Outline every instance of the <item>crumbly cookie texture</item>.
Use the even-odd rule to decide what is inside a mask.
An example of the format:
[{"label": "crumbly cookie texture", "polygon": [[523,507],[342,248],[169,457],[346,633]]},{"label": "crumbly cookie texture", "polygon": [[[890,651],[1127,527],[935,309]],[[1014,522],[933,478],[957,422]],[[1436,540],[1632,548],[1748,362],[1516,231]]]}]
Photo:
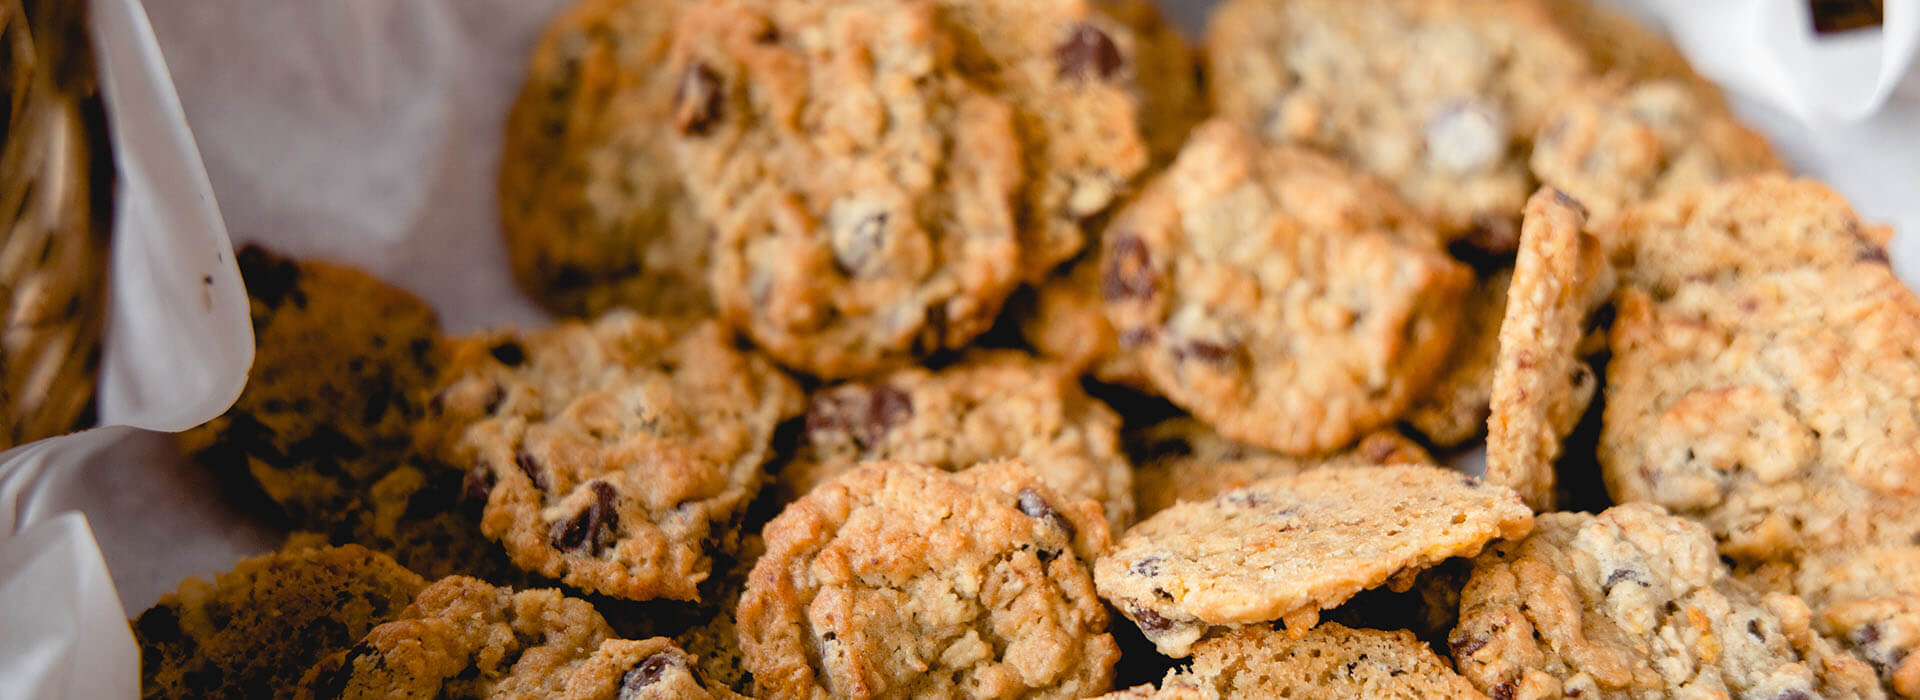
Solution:
[{"label": "crumbly cookie texture", "polygon": [[1132,41],[1133,51],[1117,46],[1129,58],[1131,71],[1122,71],[1121,77],[1128,80],[1139,101],[1138,114],[1141,134],[1146,140],[1153,167],[1160,167],[1171,161],[1185,142],[1191,129],[1205,119],[1208,108],[1198,76],[1201,66],[1197,50],[1167,19],[1153,0],[1094,0],[1093,7],[1098,14],[1110,17],[1124,25],[1131,32],[1120,32],[1119,37]]},{"label": "crumbly cookie texture", "polygon": [[1222,493],[1254,484],[1264,479],[1323,468],[1411,463],[1432,464],[1432,457],[1416,443],[1395,431],[1381,431],[1364,436],[1352,449],[1315,457],[1292,457],[1249,446],[1221,436],[1198,420],[1184,417],[1165,420],[1131,436],[1129,449],[1137,463],[1134,479],[1136,500],[1141,518],[1149,517],[1181,501],[1207,501]]},{"label": "crumbly cookie texture", "polygon": [[1404,418],[1407,425],[1425,437],[1430,444],[1445,448],[1462,445],[1484,434],[1490,412],[1492,387],[1501,323],[1506,311],[1513,274],[1511,268],[1503,268],[1479,279],[1464,301],[1465,307],[1453,348],[1439,376],[1427,390],[1408,410]]},{"label": "crumbly cookie texture", "polygon": [[1534,187],[1526,166],[1530,141],[1567,90],[1589,79],[1586,53],[1556,27],[1546,10],[1532,0],[1394,0],[1356,3],[1343,0],[1229,0],[1214,10],[1206,40],[1210,98],[1219,114],[1271,140],[1323,148],[1388,181],[1409,202],[1451,237],[1471,236],[1486,250],[1512,250],[1522,203]]},{"label": "crumbly cookie texture", "polygon": [[1029,465],[1050,485],[1070,499],[1100,502],[1116,531],[1132,522],[1134,511],[1132,468],[1119,443],[1120,416],[1082,390],[1076,375],[1064,367],[1039,361],[1018,351],[978,351],[961,362],[937,371],[914,367],[868,382],[844,384],[819,390],[812,396],[799,448],[777,476],[787,493],[798,496],[868,460],[902,460],[953,471],[1000,459],[1018,459]]},{"label": "crumbly cookie texture", "polygon": [[1546,7],[1556,26],[1585,50],[1596,74],[1620,75],[1635,81],[1667,80],[1681,82],[1701,100],[1716,105],[1724,104],[1725,99],[1716,85],[1694,71],[1681,51],[1656,29],[1621,11],[1608,7],[1604,0],[1536,0]]},{"label": "crumbly cookie texture", "polygon": [[802,400],[796,385],[763,357],[734,348],[731,336],[712,321],[687,324],[652,320],[629,312],[613,312],[591,323],[570,322],[536,333],[499,332],[469,337],[458,344],[433,403],[438,413],[423,425],[421,443],[467,475],[464,487],[472,500],[484,503],[481,531],[502,544],[515,565],[587,590],[621,598],[698,600],[698,584],[710,574],[712,554],[736,546],[740,517],[762,481],[776,425],[800,411]]},{"label": "crumbly cookie texture", "polygon": [[1561,452],[1562,442],[1580,420],[1596,390],[1598,379],[1579,351],[1589,315],[1611,292],[1614,278],[1600,242],[1584,230],[1588,213],[1580,202],[1555,189],[1545,187],[1529,200],[1505,315],[1499,326],[1499,345],[1492,388],[1487,449],[1487,480],[1515,489],[1537,510],[1551,510],[1554,502],[1555,464]]},{"label": "crumbly cookie texture", "polygon": [[564,316],[589,317],[621,306],[653,315],[705,315],[712,312],[706,278],[709,249],[708,227],[695,212],[693,200],[684,188],[670,138],[679,76],[666,67],[674,29],[686,0],[583,0],[561,13],[545,31],[532,56],[524,86],[508,118],[499,181],[500,214],[512,272],[523,290],[546,307]]},{"label": "crumbly cookie texture", "polygon": [[321,530],[351,528],[353,519],[372,508],[370,487],[402,464],[409,450],[411,428],[425,413],[422,399],[443,359],[437,317],[421,299],[354,269],[316,261],[297,261],[248,245],[236,257],[248,292],[256,352],[245,389],[228,412],[180,436],[181,447],[232,485],[255,485],[267,501],[259,505],[286,525]]},{"label": "crumbly cookie texture", "polygon": [[961,347],[991,324],[1004,299],[1023,278],[1024,253],[1016,217],[1024,175],[1013,109],[960,71],[951,35],[941,30],[933,3],[841,3],[726,0],[687,10],[673,59],[680,80],[674,138],[692,192],[715,232],[711,280],[721,314],[782,363],[817,376],[840,378],[901,365],[935,351]]},{"label": "crumbly cookie texture", "polygon": [[738,609],[740,641],[759,694],[767,698],[920,696],[1081,698],[1108,691],[1119,649],[1106,631],[1108,613],[1095,594],[1087,563],[1109,546],[1108,528],[1097,504],[1060,495],[1021,463],[1008,460],[952,472],[900,462],[872,462],[820,486],[786,509],[764,528],[767,551],[754,568]]},{"label": "crumbly cookie texture", "polygon": [[675,635],[674,643],[695,657],[694,667],[698,676],[706,681],[710,689],[725,687],[751,697],[757,695],[752,676],[746,669],[738,625],[738,606],[752,568],[765,553],[764,539],[756,534],[744,537],[739,552],[733,555],[714,583],[718,592],[707,605],[712,609],[705,620]]},{"label": "crumbly cookie texture", "polygon": [[1821,184],[1762,175],[1630,208],[1615,227],[1622,273],[1599,454],[1609,491],[1617,501],[1654,502],[1707,525],[1725,555],[1747,566],[1801,571],[1775,577],[1772,589],[1804,593],[1820,628],[1876,663],[1890,689],[1920,695],[1919,584],[1893,573],[1920,548],[1920,409],[1920,357],[1920,303],[1892,272],[1883,249],[1889,230],[1862,224],[1841,198]]},{"label": "crumbly cookie texture", "polygon": [[517,592],[462,575],[440,580],[424,588],[398,618],[373,628],[351,648],[322,658],[303,676],[301,698],[557,697],[572,674],[613,632],[591,604],[550,589]]},{"label": "crumbly cookie texture", "polygon": [[1330,622],[1318,626],[1296,639],[1285,632],[1262,626],[1246,627],[1197,643],[1190,668],[1169,673],[1159,688],[1145,687],[1108,694],[1105,699],[1147,698],[1166,700],[1189,698],[1217,698],[1221,700],[1248,700],[1279,697],[1376,698],[1403,700],[1451,698],[1486,698],[1407,630],[1386,631],[1350,628]]},{"label": "crumbly cookie texture", "polygon": [[1611,217],[1627,205],[1741,176],[1785,169],[1763,137],[1738,122],[1727,108],[1674,79],[1634,83],[1618,77],[1585,88],[1561,103],[1535,138],[1529,164],[1537,179],[1580,200],[1597,220]]},{"label": "crumbly cookie texture", "polygon": [[1461,599],[1461,620],[1449,639],[1457,666],[1477,686],[1496,698],[1654,698],[1658,697],[1843,698],[1883,697],[1871,670],[1815,633],[1806,604],[1790,595],[1756,593],[1730,576],[1705,528],[1649,504],[1626,504],[1598,514],[1556,513],[1541,516],[1533,534],[1521,541],[1495,544],[1478,558]]},{"label": "crumbly cookie texture", "polygon": [[1030,307],[1019,309],[1019,322],[1022,336],[1042,357],[1075,369],[1099,381],[1143,391],[1151,391],[1151,381],[1147,378],[1137,347],[1122,348],[1116,330],[1106,317],[1100,282],[1101,271],[1097,249],[1088,256],[1072,264],[1061,274],[1051,278],[1034,288]]},{"label": "crumbly cookie texture", "polygon": [[1417,573],[1450,557],[1474,555],[1491,540],[1523,536],[1531,526],[1532,513],[1511,490],[1426,464],[1317,470],[1265,480],[1206,501],[1176,504],[1126,532],[1112,552],[1095,562],[1095,578],[1100,594],[1137,625],[1164,655],[1183,657],[1211,629],[1280,620],[1295,638],[1313,628],[1321,611],[1338,605],[1361,591],[1385,584],[1403,592]]},{"label": "crumbly cookie texture", "polygon": [[641,640],[606,640],[568,679],[564,692],[558,696],[566,700],[746,700],[722,685],[705,682],[698,670],[698,660],[663,637]]},{"label": "crumbly cookie texture", "polygon": [[1200,127],[1177,161],[1116,215],[1103,236],[1099,265],[1104,308],[1122,347],[1135,349],[1156,390],[1231,438],[1295,455],[1333,450],[1396,418],[1429,383],[1449,353],[1472,274],[1441,251],[1436,235],[1379,184],[1305,148],[1262,146],[1238,127],[1216,120]]},{"label": "crumbly cookie texture", "polygon": [[142,698],[291,698],[301,673],[315,658],[347,648],[377,625],[396,617],[426,584],[420,577],[400,566],[390,558],[356,545],[266,555],[245,560],[211,581],[192,577],[130,623],[141,650]]}]

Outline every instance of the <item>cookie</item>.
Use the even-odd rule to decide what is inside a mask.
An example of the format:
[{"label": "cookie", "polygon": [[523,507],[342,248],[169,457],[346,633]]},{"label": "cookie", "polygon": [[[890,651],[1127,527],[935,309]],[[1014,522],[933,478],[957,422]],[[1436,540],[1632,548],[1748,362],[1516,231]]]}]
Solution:
[{"label": "cookie", "polygon": [[1120,416],[1082,390],[1076,375],[1064,367],[1045,363],[1017,351],[977,351],[957,364],[938,370],[910,368],[867,382],[841,384],[814,392],[805,418],[800,445],[777,477],[787,493],[798,496],[868,460],[899,460],[953,471],[1001,459],[1019,459],[1032,467],[1052,488],[1072,500],[1091,500],[1102,505],[1114,530],[1131,524],[1134,512],[1132,468],[1119,443]]},{"label": "cookie", "polygon": [[244,391],[224,414],[179,436],[183,450],[213,470],[227,485],[257,491],[259,508],[287,526],[324,531],[352,528],[354,519],[371,508],[369,488],[407,459],[414,424],[425,415],[424,398],[443,360],[437,316],[421,299],[357,270],[317,261],[293,261],[252,245],[239,250],[237,261],[248,292],[256,350]]},{"label": "cookie", "polygon": [[724,687],[748,696],[756,696],[753,677],[746,669],[738,625],[738,605],[752,568],[765,552],[765,540],[757,534],[744,537],[740,549],[727,564],[716,587],[719,593],[710,604],[711,612],[702,611],[705,620],[673,636],[674,642],[695,658],[694,667],[698,676],[707,682],[709,688],[717,689]]},{"label": "cookie", "polygon": [[742,649],[762,697],[1013,697],[1080,698],[1107,691],[1119,650],[1107,632],[1107,611],[1094,592],[1087,562],[1109,545],[1108,527],[1096,503],[1065,498],[1019,462],[1007,461],[954,472],[900,462],[871,462],[814,489],[774,518],[764,530],[767,552],[754,567],[738,610]]},{"label": "cookie", "polygon": [[1258,626],[1243,628],[1196,643],[1190,668],[1170,673],[1158,689],[1148,688],[1112,693],[1106,699],[1145,698],[1172,700],[1183,698],[1218,698],[1222,700],[1287,697],[1328,697],[1412,699],[1485,697],[1414,636],[1405,630],[1354,629],[1332,622],[1319,625],[1297,639],[1284,632]]},{"label": "cookie", "polygon": [[1558,29],[1546,9],[1532,0],[1391,0],[1358,3],[1341,0],[1229,0],[1213,10],[1205,45],[1210,75],[1232,77],[1208,82],[1209,95],[1218,114],[1272,141],[1320,147],[1389,182],[1401,196],[1451,238],[1470,237],[1482,248],[1499,252],[1513,249],[1522,202],[1535,188],[1526,166],[1531,140],[1566,92],[1590,78],[1586,52]]},{"label": "cookie", "polygon": [[1816,183],[1766,176],[1698,190],[1630,210],[1619,218],[1621,289],[1616,295],[1606,399],[1598,452],[1608,489],[1617,502],[1648,501],[1704,523],[1720,542],[1722,553],[1744,563],[1792,558],[1804,552],[1829,552],[1879,545],[1911,546],[1920,526],[1920,420],[1920,364],[1912,350],[1920,340],[1920,303],[1893,273],[1882,249],[1887,230],[1864,225],[1835,193]]},{"label": "cookie", "polygon": [[1786,565],[1792,572],[1784,584],[1762,585],[1772,590],[1790,591],[1804,598],[1815,611],[1814,627],[1872,666],[1889,692],[1900,697],[1920,697],[1920,607],[1920,546],[1891,545],[1855,548],[1812,555]]},{"label": "cookie", "polygon": [[1011,107],[969,79],[956,64],[953,38],[940,29],[932,3],[827,3],[734,1],[703,4],[686,12],[674,58],[680,77],[674,140],[697,203],[715,229],[711,279],[721,315],[783,364],[814,375],[840,379],[907,363],[936,351],[961,347],[991,324],[1001,304],[1022,278],[1025,255],[1016,218],[1022,184],[1021,149]]},{"label": "cookie", "polygon": [[1455,342],[1442,371],[1423,396],[1415,401],[1404,417],[1405,424],[1426,438],[1428,443],[1441,448],[1457,447],[1485,434],[1490,408],[1495,359],[1498,352],[1500,325],[1506,311],[1513,270],[1504,268],[1479,279],[1464,301],[1461,324],[1455,334]]},{"label": "cookie", "polygon": [[91,43],[85,39],[90,22],[86,4],[26,0],[7,3],[8,20],[0,28],[0,40],[12,49],[0,89],[9,101],[0,128],[7,136],[0,157],[8,165],[0,180],[6,206],[0,242],[0,450],[84,428],[94,422],[91,415],[106,315],[108,247],[112,227],[114,169]]},{"label": "cookie", "polygon": [[1102,299],[1121,346],[1136,351],[1156,391],[1235,440],[1293,454],[1313,454],[1338,448],[1396,418],[1426,387],[1449,353],[1472,274],[1441,251],[1435,234],[1381,185],[1305,148],[1262,146],[1236,126],[1215,120],[1200,127],[1176,162],[1115,216],[1103,236],[1099,260]]},{"label": "cookie", "polygon": [[1457,666],[1470,681],[1495,698],[1751,697],[1755,698],[1882,697],[1871,670],[1810,630],[1807,605],[1793,596],[1757,594],[1730,576],[1705,528],[1649,504],[1626,504],[1598,514],[1554,513],[1541,516],[1532,535],[1521,541],[1495,544],[1478,558],[1461,598],[1461,620],[1449,639]]},{"label": "cookie", "polygon": [[1365,436],[1351,449],[1317,457],[1291,457],[1248,446],[1223,437],[1199,421],[1189,418],[1175,418],[1155,424],[1130,439],[1130,449],[1138,466],[1134,475],[1135,497],[1142,519],[1184,501],[1205,501],[1227,491],[1246,487],[1264,479],[1322,468],[1432,462],[1431,456],[1413,441],[1393,431],[1381,431]]},{"label": "cookie", "polygon": [[1656,27],[1650,26],[1614,7],[1604,0],[1539,0],[1549,11],[1557,27],[1586,51],[1595,74],[1621,75],[1635,81],[1667,80],[1681,82],[1698,98],[1714,104],[1724,104],[1725,99],[1716,85],[1694,71],[1682,52]]},{"label": "cookie", "polygon": [[296,681],[313,659],[348,647],[372,628],[399,615],[426,582],[384,555],[353,545],[253,557],[211,580],[190,578],[130,623],[141,650],[142,698],[292,698]]},{"label": "cookie", "polygon": [[1487,445],[1487,480],[1517,490],[1536,510],[1551,510],[1554,502],[1556,471],[1563,441],[1581,419],[1597,388],[1597,378],[1578,350],[1591,312],[1603,303],[1613,284],[1612,271],[1599,241],[1585,231],[1588,212],[1580,202],[1553,188],[1544,188],[1529,200],[1505,315],[1498,327],[1499,343],[1493,378]]},{"label": "cookie", "polygon": [[698,584],[710,574],[713,553],[731,549],[744,508],[760,486],[776,426],[802,408],[795,384],[760,356],[734,348],[729,334],[713,322],[681,323],[657,321],[623,310],[591,322],[567,322],[539,333],[484,333],[458,342],[433,403],[435,414],[423,427],[423,445],[467,477],[463,489],[484,506],[480,529],[501,544],[517,566],[586,590],[618,598],[698,600]]},{"label": "cookie", "polygon": [[324,657],[302,676],[300,698],[555,697],[612,631],[591,604],[550,589],[517,592],[468,577],[448,577],[425,587],[396,619],[373,628],[351,648]]},{"label": "cookie", "polygon": [[1691,89],[1686,83],[1670,80],[1630,83],[1618,77],[1582,89],[1558,106],[1537,137],[1528,163],[1537,179],[1581,201],[1598,220],[1610,217],[1627,205],[1740,176],[1785,169],[1761,135],[1739,123],[1727,109]]},{"label": "cookie", "polygon": [[711,299],[706,280],[709,234],[682,182],[671,139],[678,76],[666,66],[683,0],[583,0],[560,14],[542,35],[533,52],[524,85],[508,117],[499,181],[500,216],[512,273],[529,296],[557,314],[586,318],[623,306],[656,316],[711,314]]},{"label": "cookie", "polygon": [[564,693],[558,696],[567,700],[745,700],[741,696],[721,686],[706,682],[698,671],[698,660],[662,637],[643,640],[608,640],[569,678]]},{"label": "cookie", "polygon": [[1512,491],[1424,464],[1316,470],[1267,480],[1224,493],[1209,501],[1176,504],[1127,531],[1112,551],[1095,562],[1095,581],[1102,596],[1136,624],[1163,654],[1186,657],[1194,643],[1211,630],[1279,620],[1296,639],[1314,626],[1321,611],[1338,605],[1359,592],[1385,584],[1404,592],[1415,574],[1450,557],[1474,555],[1491,540],[1523,536],[1531,526],[1532,514]]},{"label": "cookie", "polygon": [[1206,118],[1207,104],[1199,78],[1201,63],[1197,51],[1188,39],[1168,21],[1157,3],[1150,0],[1094,0],[1094,10],[1123,24],[1131,32],[1122,32],[1121,37],[1132,39],[1130,86],[1139,99],[1139,132],[1146,142],[1153,168],[1162,167],[1176,156],[1192,128]]},{"label": "cookie", "polygon": [[1035,352],[1050,361],[1067,366],[1098,381],[1144,391],[1150,390],[1151,384],[1140,361],[1140,353],[1133,348],[1122,348],[1116,331],[1105,315],[1100,283],[1100,268],[1097,253],[1071,264],[1063,273],[1047,280],[1035,288],[1030,296],[1029,305],[1016,310],[1022,337]]}]

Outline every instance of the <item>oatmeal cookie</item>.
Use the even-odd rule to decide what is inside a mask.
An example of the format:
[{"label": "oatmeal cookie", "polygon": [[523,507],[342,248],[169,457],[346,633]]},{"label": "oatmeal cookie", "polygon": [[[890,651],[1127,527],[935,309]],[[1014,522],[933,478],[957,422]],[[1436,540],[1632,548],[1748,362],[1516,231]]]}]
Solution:
[{"label": "oatmeal cookie", "polygon": [[1626,205],[1744,175],[1781,171],[1784,167],[1761,135],[1739,123],[1727,109],[1690,90],[1686,84],[1670,80],[1630,83],[1617,77],[1580,90],[1556,109],[1536,137],[1529,164],[1537,179],[1578,199],[1596,219],[1609,218]]},{"label": "oatmeal cookie", "polygon": [[1553,507],[1556,461],[1561,454],[1562,442],[1580,420],[1595,392],[1598,379],[1579,351],[1588,316],[1611,292],[1614,276],[1599,242],[1585,231],[1587,212],[1580,202],[1553,188],[1544,188],[1529,200],[1505,316],[1499,326],[1499,345],[1492,388],[1487,449],[1487,479],[1516,490],[1537,510],[1549,510]]},{"label": "oatmeal cookie", "polygon": [[1100,502],[1115,531],[1132,522],[1134,507],[1131,465],[1119,446],[1120,416],[1082,390],[1076,375],[1064,367],[1042,362],[1016,351],[979,351],[957,364],[937,371],[914,367],[868,382],[844,384],[823,389],[812,395],[797,453],[781,468],[778,479],[789,494],[798,496],[867,460],[899,460],[953,471],[1000,459],[1019,459],[1032,467],[1050,486],[1070,499]]},{"label": "oatmeal cookie", "polygon": [[1108,694],[1104,699],[1149,698],[1156,700],[1180,700],[1188,698],[1216,698],[1220,700],[1246,700],[1287,697],[1378,698],[1397,700],[1456,698],[1486,700],[1484,696],[1407,630],[1352,629],[1331,621],[1318,626],[1296,639],[1284,632],[1261,626],[1243,628],[1196,643],[1190,668],[1170,673],[1158,688],[1144,687]]},{"label": "oatmeal cookie", "polygon": [[535,334],[491,333],[464,339],[456,347],[420,440],[446,463],[467,474],[465,489],[484,504],[481,531],[502,544],[516,565],[580,588],[619,598],[698,600],[698,584],[710,574],[712,553],[733,548],[743,510],[760,486],[777,424],[800,411],[802,399],[794,383],[763,358],[735,348],[728,333],[711,321],[688,324],[652,320],[629,312],[613,312],[591,323],[571,322]]},{"label": "oatmeal cookie", "polygon": [[1190,418],[1173,418],[1154,425],[1131,437],[1129,449],[1138,467],[1134,473],[1135,497],[1141,519],[1149,517],[1181,501],[1207,501],[1222,493],[1266,479],[1325,467],[1374,466],[1405,463],[1432,463],[1432,457],[1416,443],[1395,431],[1381,431],[1364,436],[1354,448],[1317,457],[1291,457],[1256,448],[1223,437],[1201,422]]},{"label": "oatmeal cookie", "polygon": [[755,566],[738,610],[742,646],[758,692],[767,698],[912,696],[1082,698],[1108,690],[1119,649],[1106,631],[1107,611],[1095,594],[1087,563],[1108,546],[1109,531],[1096,503],[1063,497],[1020,463],[1009,460],[952,472],[907,463],[872,462],[822,485],[788,507],[764,529],[768,551]]},{"label": "oatmeal cookie", "polygon": [[1699,99],[1718,105],[1724,104],[1725,99],[1716,85],[1694,71],[1682,52],[1656,28],[1645,25],[1639,19],[1608,6],[1608,0],[1538,0],[1548,9],[1556,26],[1587,51],[1594,73],[1624,76],[1635,81],[1663,80],[1681,82]]},{"label": "oatmeal cookie", "polygon": [[1434,446],[1442,448],[1457,447],[1483,435],[1487,428],[1501,323],[1506,311],[1513,273],[1511,268],[1503,268],[1479,279],[1464,301],[1465,307],[1454,345],[1439,376],[1421,397],[1414,402],[1404,417],[1405,423]]},{"label": "oatmeal cookie", "polygon": [[1491,540],[1523,536],[1531,526],[1532,514],[1512,491],[1430,465],[1400,465],[1317,470],[1265,480],[1206,501],[1176,504],[1126,532],[1112,552],[1095,562],[1095,580],[1101,595],[1135,623],[1163,654],[1182,658],[1209,629],[1280,620],[1296,639],[1314,626],[1322,610],[1338,605],[1361,591],[1385,584],[1404,592],[1416,574],[1453,556],[1473,556]]},{"label": "oatmeal cookie", "polygon": [[1395,419],[1430,382],[1450,350],[1472,274],[1441,251],[1435,234],[1382,186],[1304,148],[1262,146],[1232,124],[1216,121],[1202,125],[1174,165],[1117,214],[1103,236],[1099,265],[1104,308],[1122,347],[1135,349],[1156,391],[1234,439],[1295,455],[1334,450]]},{"label": "oatmeal cookie", "polygon": [[376,626],[397,616],[426,584],[419,576],[405,569],[386,556],[355,545],[265,555],[241,561],[232,571],[218,575],[211,581],[191,577],[130,623],[141,650],[142,698],[292,698],[297,680],[314,658],[345,649]]},{"label": "oatmeal cookie", "polygon": [[935,351],[962,347],[991,324],[1002,303],[1023,277],[1024,253],[1016,218],[1023,179],[1020,142],[1009,105],[972,81],[957,67],[952,37],[941,30],[933,3],[723,1],[687,11],[673,60],[680,74],[674,139],[696,200],[715,230],[711,280],[721,315],[785,365],[819,376],[842,379],[908,363]]},{"label": "oatmeal cookie", "polygon": [[1555,26],[1547,10],[1532,0],[1229,0],[1214,10],[1205,44],[1210,75],[1228,77],[1209,81],[1209,95],[1218,114],[1276,142],[1309,145],[1327,150],[1380,177],[1450,237],[1470,236],[1488,251],[1512,250],[1522,203],[1535,187],[1526,166],[1530,141],[1566,92],[1590,78],[1586,53]]},{"label": "oatmeal cookie", "polygon": [[1730,576],[1705,528],[1649,504],[1626,504],[1598,514],[1556,513],[1541,516],[1533,534],[1521,541],[1495,544],[1479,557],[1462,595],[1461,620],[1449,639],[1457,666],[1479,688],[1498,698],[1643,698],[1666,697],[1838,698],[1882,697],[1870,670],[1811,630],[1807,605],[1791,595],[1758,594]]},{"label": "oatmeal cookie", "polygon": [[687,0],[584,0],[560,14],[545,31],[532,56],[524,86],[508,118],[499,183],[500,215],[512,271],[523,290],[550,310],[566,316],[590,317],[619,306],[653,315],[711,314],[707,282],[708,230],[683,186],[670,135],[679,76],[667,67],[674,27]]},{"label": "oatmeal cookie", "polygon": [[746,700],[723,686],[705,682],[698,670],[698,660],[663,637],[643,640],[607,640],[569,677],[564,693],[558,696],[566,700]]}]

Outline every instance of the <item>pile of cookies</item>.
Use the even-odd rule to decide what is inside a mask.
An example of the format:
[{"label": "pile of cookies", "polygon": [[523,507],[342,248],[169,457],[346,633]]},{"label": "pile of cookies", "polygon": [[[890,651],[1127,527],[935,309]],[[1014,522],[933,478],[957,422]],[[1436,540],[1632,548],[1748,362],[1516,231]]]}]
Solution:
[{"label": "pile of cookies", "polygon": [[[136,619],[147,697],[1124,697],[1920,698],[1920,303],[1888,267],[1887,238],[1821,184],[1796,179],[1671,47],[1629,20],[1576,0],[1228,0],[1215,10],[1202,49],[1191,48],[1144,0],[582,0],[543,36],[506,132],[500,207],[517,280],[563,320],[550,328],[447,335],[420,300],[354,270],[248,248],[240,256],[259,347],[248,387],[231,411],[180,439],[242,501],[292,532],[286,547],[209,581],[193,579]],[[1485,437],[1484,474],[1442,467]]]}]

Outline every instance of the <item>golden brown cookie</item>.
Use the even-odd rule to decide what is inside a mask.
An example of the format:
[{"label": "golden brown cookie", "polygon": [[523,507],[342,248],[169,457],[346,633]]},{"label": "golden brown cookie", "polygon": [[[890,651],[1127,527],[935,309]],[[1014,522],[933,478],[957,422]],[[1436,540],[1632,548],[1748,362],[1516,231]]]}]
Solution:
[{"label": "golden brown cookie", "polygon": [[1173,418],[1154,425],[1131,437],[1129,449],[1138,465],[1134,475],[1135,499],[1143,519],[1182,501],[1207,501],[1222,493],[1266,479],[1315,469],[1408,463],[1432,463],[1432,457],[1416,443],[1395,431],[1379,431],[1365,436],[1351,449],[1315,457],[1292,457],[1248,446],[1221,436],[1205,424],[1190,418]]},{"label": "golden brown cookie", "polygon": [[1191,667],[1170,673],[1157,689],[1149,686],[1109,694],[1102,699],[1150,698],[1154,700],[1184,700],[1192,697],[1225,700],[1308,697],[1408,700],[1451,698],[1485,698],[1423,643],[1404,630],[1388,631],[1350,628],[1330,622],[1318,626],[1298,638],[1261,625],[1246,627],[1196,643]]}]

